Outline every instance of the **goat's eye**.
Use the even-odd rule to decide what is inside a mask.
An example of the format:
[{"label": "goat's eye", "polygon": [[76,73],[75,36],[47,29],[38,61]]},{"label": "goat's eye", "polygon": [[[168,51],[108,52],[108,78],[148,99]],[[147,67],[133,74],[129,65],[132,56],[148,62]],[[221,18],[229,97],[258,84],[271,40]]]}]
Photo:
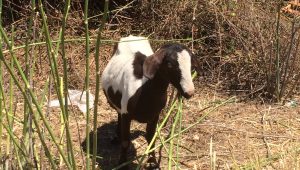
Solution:
[{"label": "goat's eye", "polygon": [[169,62],[168,61],[167,66],[168,68],[172,68],[174,66]]}]

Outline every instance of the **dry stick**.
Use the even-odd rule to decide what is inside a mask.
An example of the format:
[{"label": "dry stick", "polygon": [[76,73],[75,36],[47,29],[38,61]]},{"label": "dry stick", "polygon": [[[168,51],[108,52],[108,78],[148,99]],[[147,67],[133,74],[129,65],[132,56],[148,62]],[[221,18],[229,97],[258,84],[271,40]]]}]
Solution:
[{"label": "dry stick", "polygon": [[[2,89],[3,85],[2,72],[2,63],[0,59],[0,135],[1,137],[2,136],[3,128],[2,124],[3,120],[3,113],[2,109],[3,110],[2,106],[3,106],[2,104],[4,100],[3,99],[3,87]],[[0,0],[0,24],[2,27],[2,0]],[[2,36],[0,33],[0,47],[2,50]],[[2,147],[0,147],[0,157],[4,157],[2,155]],[[0,146],[2,146],[2,139],[0,136],[0,142]],[[3,58],[3,55],[1,50],[0,58]],[[1,170],[1,165],[0,168]],[[4,168],[3,166],[2,168]]]},{"label": "dry stick", "polygon": [[[150,41],[159,42],[173,42],[186,41],[190,41],[193,39],[189,38],[185,38],[187,39],[163,39],[165,40],[157,39],[149,39]],[[67,43],[74,42],[82,42],[86,40],[86,38],[78,37],[80,38],[69,39],[65,39],[66,44]],[[105,39],[104,39],[100,41],[103,43],[105,43],[104,42],[108,44],[116,43],[121,42],[117,40]],[[47,45],[47,42],[45,41],[40,41],[42,42],[37,42],[29,44],[28,45],[28,46],[32,46]],[[20,49],[25,48],[25,45],[21,45],[19,46],[13,47],[13,51]],[[192,41],[196,42],[200,42],[207,38],[207,37],[203,37],[201,38],[195,39]],[[96,38],[92,38],[92,35],[89,40],[91,42],[93,42],[97,40]],[[62,41],[60,40],[52,40],[52,43],[59,43]],[[10,50],[3,50],[3,54],[11,53],[10,52]],[[139,41],[137,40],[129,40],[132,41]],[[124,42],[129,42],[127,41],[121,41]],[[207,36],[209,37],[211,36]]]},{"label": "dry stick", "polygon": [[[290,153],[296,153],[294,154],[299,155],[300,153],[300,146],[297,146],[291,149],[281,153],[277,153],[277,154],[272,156],[269,158],[264,159],[260,160],[258,160],[259,162],[260,167],[264,167],[282,158]],[[242,165],[238,168],[241,169],[256,169],[256,164],[254,163],[248,163],[243,165]],[[259,168],[262,169],[264,168]]]},{"label": "dry stick", "polygon": [[221,28],[218,13],[217,15],[217,11],[216,6],[214,6],[214,10],[217,24],[218,28],[218,33],[219,37],[218,35],[219,41],[219,55],[221,58],[222,54],[222,39]]},{"label": "dry stick", "polygon": [[[289,66],[289,61],[291,56],[292,50],[292,46],[293,48],[296,33],[295,28],[295,21],[293,21],[292,24],[291,33],[292,31],[291,36],[291,42],[290,42],[288,51],[287,56],[284,63],[285,65],[285,69],[283,75],[282,87],[281,87],[280,91],[279,98],[282,98],[282,96],[285,91],[286,85],[287,85],[286,78],[287,80],[288,69],[290,69]],[[283,65],[282,68],[283,70]]]},{"label": "dry stick", "polygon": [[277,9],[276,27],[276,89],[275,89],[277,101],[280,101],[280,60],[279,62],[280,58],[279,43],[279,35],[280,19],[281,14],[280,9],[280,4],[278,4]]},{"label": "dry stick", "polygon": [[[262,138],[267,150],[267,158],[270,158],[271,156],[270,146],[269,145],[265,136],[265,122],[264,124],[265,120],[265,114],[266,116],[265,112],[262,116],[261,120],[262,126],[262,133],[263,137]],[[270,111],[270,108],[269,109]]]},{"label": "dry stick", "polygon": [[92,168],[93,170],[96,168],[96,164],[97,148],[97,123],[98,105],[99,100],[100,84],[100,63],[99,58],[100,52],[100,48],[102,37],[102,32],[104,28],[108,15],[108,8],[109,0],[105,0],[104,9],[104,16],[103,16],[101,21],[101,25],[98,31],[97,39],[96,44],[95,58],[96,76],[96,82],[95,99],[94,104],[93,131],[93,149]]},{"label": "dry stick", "polygon": [[191,49],[193,53],[194,51],[194,36],[195,24],[194,23],[196,19],[195,15],[196,15],[197,4],[196,4],[193,10],[192,26],[192,31],[191,29],[192,35],[192,42]]},{"label": "dry stick", "polygon": [[246,135],[251,135],[248,137],[253,138],[261,139],[264,138],[283,138],[293,140],[299,140],[299,138],[286,136],[275,135],[267,134],[264,135],[260,133],[256,133],[242,130],[239,130],[231,127],[225,126],[214,124],[202,124],[202,126],[213,126],[226,129],[233,131],[240,132],[240,133],[244,133]]},{"label": "dry stick", "polygon": [[273,66],[272,68],[273,64],[273,50],[274,44],[272,40],[270,44],[271,45],[270,49],[269,60],[269,65],[267,75],[267,89],[268,91],[266,92],[271,93],[271,91],[270,90],[273,85],[272,80],[273,70]]},{"label": "dry stick", "polygon": [[[124,10],[124,9],[128,9],[132,7],[128,7],[136,1],[138,0],[133,0],[131,1],[127,4],[118,8],[119,9],[110,10],[112,11],[107,11],[107,15],[110,14],[114,13],[115,11],[116,13],[115,15]],[[88,17],[88,20],[98,17],[106,15],[104,11],[103,13],[98,14],[90,17]]]},{"label": "dry stick", "polygon": [[[123,6],[122,6],[119,8],[114,10],[108,11],[107,15],[116,11],[116,13],[110,17],[110,20],[109,25],[111,25],[111,24],[118,14],[119,13],[124,10],[132,7],[134,6],[128,7],[136,1],[137,0],[133,0],[131,1],[127,4]],[[89,18],[89,19],[103,15],[106,15],[104,11],[104,14],[96,15]]]},{"label": "dry stick", "polygon": [[[298,68],[294,65],[298,62],[296,62],[297,60],[299,47],[300,45],[300,36],[298,33],[297,44],[296,42],[296,47],[295,51],[293,55],[294,56],[292,60],[290,75],[294,73],[295,69],[296,69]],[[289,96],[290,98],[290,96],[294,89],[294,86],[295,88],[297,84],[298,85],[297,81],[299,80],[295,79],[297,80],[293,83],[291,88],[290,89],[290,90],[285,97],[286,100]],[[286,81],[287,83],[285,84],[289,84],[290,80],[294,77],[292,76],[288,76]]]}]

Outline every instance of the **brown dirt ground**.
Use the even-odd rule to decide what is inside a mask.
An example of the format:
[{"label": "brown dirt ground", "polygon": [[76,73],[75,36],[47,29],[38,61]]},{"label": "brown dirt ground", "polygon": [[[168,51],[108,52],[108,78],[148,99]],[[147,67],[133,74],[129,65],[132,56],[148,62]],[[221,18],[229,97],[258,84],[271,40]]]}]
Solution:
[{"label": "brown dirt ground", "polygon": [[[300,143],[299,135],[300,131],[300,107],[290,107],[274,104],[263,104],[251,101],[245,102],[235,102],[227,104],[210,113],[202,122],[180,135],[178,154],[180,169],[209,169],[214,167],[218,169],[237,169],[241,167],[248,169],[296,169],[300,167],[300,159],[299,155]],[[111,144],[110,141],[113,136],[117,118],[116,112],[108,105],[102,92],[101,91],[98,115],[98,153],[99,159],[97,159],[98,164],[101,169],[111,169],[118,165],[119,147]],[[196,95],[191,99],[184,102],[184,106],[182,124],[183,128],[187,127],[197,121],[208,110],[202,111],[208,106],[219,103],[228,98],[233,97],[221,93],[211,88],[205,87],[200,82],[196,82]],[[85,169],[85,141],[87,137],[85,123],[86,116],[75,107],[70,107],[70,129],[74,146],[74,152],[78,168]],[[130,148],[129,157],[133,159],[137,156],[141,156],[147,145],[144,135],[145,125],[133,122],[131,128],[131,132],[132,144]],[[82,89],[83,83],[84,65],[82,56],[81,61],[76,59],[70,61],[72,69],[70,71],[70,88]],[[57,108],[48,110],[48,119],[53,129],[56,136],[60,136],[61,131],[60,126],[60,113]],[[168,163],[168,156],[164,148],[156,150],[156,154],[161,162],[160,164],[162,169],[167,169]],[[168,124],[162,131],[162,136],[167,137],[173,120],[169,120]],[[47,77],[37,76],[37,80],[44,83],[37,83],[36,88],[41,90]],[[60,161],[57,151],[51,142],[49,146],[57,161]],[[20,112],[16,114],[18,119],[22,120],[22,114],[23,103],[18,103],[17,105]],[[79,56],[83,51],[72,49],[70,56]],[[102,56],[111,52],[112,46],[107,45]],[[42,161],[45,167],[48,167],[47,160],[41,156]],[[42,75],[47,75],[47,69],[40,69]],[[134,160],[130,167],[136,167],[138,161]],[[91,119],[90,127],[92,128],[93,112],[91,111],[90,115]],[[94,81],[94,73],[91,73],[91,82]],[[17,134],[20,126],[16,125],[15,130]],[[36,147],[41,149],[41,146],[37,140]],[[92,91],[94,91],[95,85],[91,84]],[[93,60],[91,60],[91,65],[93,70]],[[45,138],[50,136],[45,132]],[[299,101],[299,97],[294,99]],[[61,165],[61,169],[66,168]],[[164,112],[160,117],[163,118]],[[157,140],[156,144],[161,143]],[[63,143],[65,149],[65,142]]]},{"label": "brown dirt ground", "polygon": [[[181,135],[179,142],[179,150],[178,155],[181,169],[210,169],[212,166],[218,169],[235,169],[243,165],[247,168],[262,169],[291,169],[299,167],[299,156],[295,149],[299,150],[300,116],[300,108],[291,108],[284,106],[275,105],[250,103],[239,103],[237,102],[228,104],[209,114],[202,122]],[[97,160],[101,169],[111,169],[118,164],[119,147],[111,144],[110,141],[113,136],[117,118],[115,111],[110,108],[106,102],[104,95],[100,94],[101,99],[100,108],[98,114],[98,154],[101,158]],[[227,98],[216,93],[210,90],[201,90],[197,89],[198,93],[190,101],[185,101],[182,126],[186,127],[198,120],[204,112],[199,112],[204,108],[213,102],[218,102]],[[78,166],[84,166],[84,152],[81,150],[84,145],[86,139],[85,126],[85,116],[76,109],[71,114],[70,126],[74,148]],[[132,144],[130,148],[130,158],[141,155],[144,151],[147,145],[144,136],[145,126],[134,121],[131,128]],[[159,155],[159,149],[157,149],[156,154],[161,161],[161,169],[167,169],[168,161],[168,156],[163,148]],[[51,112],[50,118],[52,126],[59,125],[59,117],[57,112]],[[162,132],[162,136],[167,136],[170,131],[171,119]],[[134,161],[131,167],[135,167],[138,161]],[[58,136],[60,131],[56,128],[55,132]],[[159,144],[158,140],[155,144]],[[265,166],[266,161],[269,161]]]}]

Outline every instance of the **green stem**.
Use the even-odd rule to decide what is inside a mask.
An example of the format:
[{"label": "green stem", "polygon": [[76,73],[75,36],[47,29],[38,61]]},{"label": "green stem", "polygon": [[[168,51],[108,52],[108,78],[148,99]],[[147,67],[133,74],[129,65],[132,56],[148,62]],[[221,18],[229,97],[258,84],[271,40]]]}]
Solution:
[{"label": "green stem", "polygon": [[98,105],[99,100],[100,84],[100,61],[99,56],[100,52],[100,48],[102,37],[102,32],[104,28],[108,13],[108,8],[109,0],[105,0],[104,11],[104,16],[103,16],[101,21],[101,25],[98,32],[96,44],[95,62],[96,72],[96,86],[95,95],[94,108],[93,127],[93,150],[92,169],[94,170],[96,167],[97,146],[97,123]]},{"label": "green stem", "polygon": [[[172,125],[171,133],[171,137],[174,136],[174,133],[177,126],[178,121],[180,117],[180,113],[182,112],[182,97],[180,97],[179,102],[178,108],[174,123]],[[174,140],[171,140],[170,143],[169,151],[168,164],[168,169],[170,170],[172,169],[172,165],[173,153]]]},{"label": "green stem", "polygon": [[[185,39],[163,39],[165,40],[157,39],[148,39],[149,41],[158,42],[178,42],[183,41],[196,42],[200,42],[204,40],[200,38],[192,40],[189,38]],[[78,37],[80,38],[66,39],[65,38],[65,43],[77,42],[81,42],[86,41],[86,38],[84,37]],[[37,42],[29,44],[28,45],[29,47],[34,46],[47,45],[47,41],[39,41],[41,42]],[[119,42],[120,41],[107,39],[102,39],[101,41],[102,43],[111,44]],[[12,49],[14,51],[16,50],[25,48],[26,45],[19,45],[21,46],[17,46]],[[90,42],[93,42],[97,40],[97,38],[92,38],[91,39],[92,35],[89,39]],[[61,40],[52,40],[52,43],[61,43]],[[9,53],[9,50],[5,50],[4,49],[3,54]],[[133,41],[137,41],[135,40],[130,40]],[[127,41],[122,41],[125,42],[129,42]]]},{"label": "green stem", "polygon": [[64,86],[63,85],[64,101],[64,112],[65,118],[64,122],[66,127],[67,142],[67,146],[68,152],[69,161],[72,162],[73,168],[76,169],[76,163],[73,150],[73,146],[69,129],[69,122],[68,103],[68,79],[68,75],[67,60],[65,52],[65,33],[66,25],[68,14],[70,7],[70,0],[66,0],[65,5],[64,14],[62,19],[61,38],[61,53],[63,61],[63,72],[64,72],[63,76],[63,80]]},{"label": "green stem", "polygon": [[[39,115],[46,127],[55,145],[58,149],[59,153],[63,155],[63,151],[59,146],[57,141],[56,140],[53,132],[47,120],[44,115],[40,106],[34,94],[31,89],[29,84],[19,63],[14,54],[12,50],[12,47],[9,40],[4,31],[2,26],[0,26],[0,30],[2,37],[3,35],[4,41],[8,46],[10,50],[11,56],[13,58],[14,62],[16,65],[18,73],[19,73],[24,84],[27,88],[33,103],[36,107],[36,109]],[[4,58],[1,58],[5,66],[9,73],[12,77],[14,79],[15,83],[20,91],[21,91],[24,98],[25,98],[26,102],[29,102],[29,99],[28,99],[24,89],[22,87],[20,83],[16,77],[15,72],[13,72],[10,68],[10,67]],[[64,160],[68,167],[70,167],[70,165],[65,157],[63,156]],[[29,108],[31,112],[34,112],[33,106],[29,104]],[[34,120],[36,119],[36,116],[33,116]],[[34,124],[36,125],[36,128],[38,128],[38,124]],[[2,53],[2,49],[0,49],[1,54]],[[42,140],[44,139],[40,138],[42,142]],[[34,122],[37,123],[37,121]]]},{"label": "green stem", "polygon": [[[58,146],[53,134],[53,132],[46,119],[41,111],[40,105],[38,104],[36,99],[33,94],[33,93],[29,87],[30,96],[33,100],[33,102],[36,107],[39,114],[39,115],[46,126],[47,130],[48,130],[52,140],[53,140],[56,146],[57,146],[60,153],[61,154],[63,153],[62,149],[59,147]],[[43,148],[44,146],[45,153],[51,164],[52,168],[56,169],[55,166],[53,159],[45,142],[43,139],[43,134],[40,129],[39,126],[37,118],[36,120],[36,115],[32,117],[36,128],[36,130],[42,143]],[[22,88],[20,82],[17,80],[16,76],[8,64],[5,60],[2,60],[9,73],[13,79],[18,88],[22,93],[27,103],[29,101],[25,92]],[[34,112],[32,105],[29,105],[30,112]],[[19,73],[23,74],[23,72],[19,72],[21,71],[18,69]],[[12,53],[12,57],[15,58],[15,57]],[[2,53],[1,51],[0,49],[0,53]],[[26,157],[25,159],[28,157],[24,156]],[[65,159],[64,159],[65,161],[67,160]],[[1,26],[0,29],[1,31]]]},{"label": "green stem", "polygon": [[[87,107],[86,114],[86,133],[87,137],[90,131],[90,127],[89,122],[90,124],[89,106],[89,54],[90,50],[89,41],[89,36],[88,17],[88,0],[85,0],[84,7],[84,16],[85,34],[85,44],[86,42],[85,51],[85,57],[86,65],[85,70],[86,68],[85,83],[86,101],[86,109]],[[88,136],[86,139],[86,169],[89,170],[90,168],[90,139]]]}]

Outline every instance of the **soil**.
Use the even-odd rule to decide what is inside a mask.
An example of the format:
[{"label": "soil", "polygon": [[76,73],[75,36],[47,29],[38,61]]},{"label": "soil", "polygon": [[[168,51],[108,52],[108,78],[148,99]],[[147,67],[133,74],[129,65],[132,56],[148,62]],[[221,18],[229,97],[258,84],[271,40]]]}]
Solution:
[{"label": "soil", "polygon": [[[174,159],[178,158],[179,162],[178,166],[182,169],[234,169],[243,167],[247,169],[259,169],[263,168],[270,169],[291,169],[299,166],[299,156],[300,110],[299,106],[295,107],[291,107],[273,104],[262,104],[254,102],[232,102],[220,107],[210,113],[198,124],[187,131],[180,135],[179,140],[175,139],[175,144]],[[103,94],[101,92],[97,123],[98,145],[98,166],[102,169],[112,169],[118,165],[119,152],[120,146],[112,144],[111,140],[115,135],[117,114],[107,103]],[[196,95],[192,99],[184,101],[184,107],[182,121],[182,129],[183,129],[196,122],[206,113],[210,110],[205,108],[219,103],[233,96],[221,95],[215,91],[203,88],[199,84]],[[85,161],[84,157],[86,149],[85,116],[75,108],[71,113],[70,126],[75,153],[78,166],[85,166]],[[132,122],[131,131],[131,138],[132,142],[130,147],[129,158],[134,160],[131,165],[131,169],[135,169],[137,165],[136,158],[141,156],[147,147],[147,143],[144,137],[145,133],[145,125],[137,122]],[[168,155],[165,148],[156,149],[156,155],[159,161],[162,169],[167,169],[168,165]],[[52,125],[59,124],[60,118],[58,112],[52,112],[49,118]],[[170,131],[173,120],[171,118],[168,123],[163,129],[161,133],[162,137],[167,137]],[[156,146],[161,142],[157,139]],[[92,131],[89,135],[92,141]],[[162,120],[165,113],[162,113],[161,118]],[[169,143],[165,146],[169,149]],[[57,128],[56,134],[60,133]],[[94,116],[91,112],[90,117]],[[178,149],[177,155],[175,150]],[[179,147],[176,146],[177,141]]]},{"label": "soil", "polygon": [[[291,169],[300,167],[300,140],[299,136],[300,130],[300,109],[299,105],[291,106],[276,104],[271,104],[254,101],[249,101],[243,102],[238,100],[238,95],[234,101],[212,110],[217,105],[230,98],[234,97],[202,84],[200,78],[195,80],[196,88],[196,94],[189,100],[184,100],[184,104],[182,116],[182,129],[188,127],[203,118],[204,119],[178,137],[180,138],[175,138],[174,143],[173,159],[178,161],[178,166],[182,169],[237,169],[241,168],[250,169]],[[111,139],[115,136],[115,132],[117,116],[116,112],[108,104],[104,95],[101,90],[97,122],[98,152],[97,164],[100,169],[112,169],[118,165],[119,154],[120,146],[111,144]],[[73,144],[73,149],[76,160],[77,167],[80,169],[85,169],[86,163],[85,157],[86,153],[86,144],[87,136],[92,136],[93,130],[93,111],[90,112],[90,126],[91,130],[89,134],[86,133],[86,115],[82,113],[75,106],[70,108],[70,119],[69,128]],[[129,157],[133,161],[130,165],[131,169],[135,169],[138,163],[136,159],[141,157],[147,147],[147,143],[144,137],[145,133],[145,124],[141,124],[133,121],[131,128],[131,143]],[[84,57],[78,57],[83,55],[84,51],[75,49],[69,49],[70,55],[69,61],[70,66],[69,75],[70,89],[82,89],[84,82]],[[52,108],[47,111],[45,106],[45,112],[56,137],[61,136],[61,117],[60,112],[57,108]],[[35,83],[35,89],[43,89],[49,74],[47,74],[48,68],[46,58],[41,57],[40,76],[36,76]],[[156,149],[156,155],[162,169],[168,169],[168,153],[165,151],[170,147],[168,143],[163,147]],[[113,45],[107,45],[103,47],[101,68],[103,69],[109,58]],[[172,117],[160,133],[163,138],[169,135],[175,112],[170,116]],[[49,139],[48,144],[50,149],[57,161],[61,161],[58,153],[53,143]],[[22,114],[23,104],[19,101],[17,109],[16,118],[22,120]],[[94,95],[95,83],[95,72],[91,71],[91,90]],[[47,170],[48,167],[47,158],[40,154],[40,161]],[[36,148],[43,153],[41,146],[36,135]],[[21,125],[17,124],[14,130],[17,133],[21,132]],[[94,60],[91,58],[91,70],[94,70]],[[44,138],[50,138],[49,134],[45,131]],[[64,138],[62,144],[66,149],[66,143]],[[161,115],[161,119],[163,119],[167,109]],[[160,140],[156,140],[156,145],[160,145]],[[295,97],[294,100],[299,101],[300,97]],[[65,166],[61,166],[60,169],[65,169]],[[56,98],[53,95],[51,99]]]}]

